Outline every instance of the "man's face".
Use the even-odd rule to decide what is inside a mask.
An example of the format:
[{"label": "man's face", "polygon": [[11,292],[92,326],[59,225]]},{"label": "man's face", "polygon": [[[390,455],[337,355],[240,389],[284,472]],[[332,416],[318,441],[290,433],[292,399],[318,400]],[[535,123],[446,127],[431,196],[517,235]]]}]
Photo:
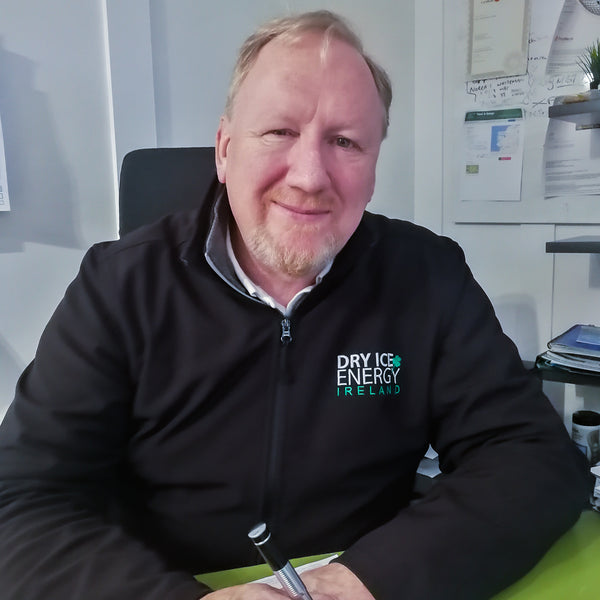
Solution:
[{"label": "man's face", "polygon": [[232,234],[235,251],[242,266],[250,271],[257,266],[272,273],[295,277],[315,276],[345,244],[356,228],[374,189],[376,164],[383,133],[384,111],[369,68],[358,52],[346,43],[333,39],[324,51],[322,35],[311,33],[292,43],[275,39],[265,46],[239,89],[230,118],[222,117],[216,141],[217,169],[220,181],[226,184],[231,208],[237,227]]}]

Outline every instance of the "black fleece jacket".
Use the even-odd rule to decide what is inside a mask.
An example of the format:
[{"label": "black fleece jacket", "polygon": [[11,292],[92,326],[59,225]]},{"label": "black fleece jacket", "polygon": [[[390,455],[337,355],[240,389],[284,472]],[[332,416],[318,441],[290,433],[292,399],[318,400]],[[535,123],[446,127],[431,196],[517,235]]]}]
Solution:
[{"label": "black fleece jacket", "polygon": [[[36,356],[19,381],[16,396],[0,429],[0,594],[3,600],[195,600],[209,592],[192,574],[255,563],[259,560],[246,535],[257,520],[267,520],[287,555],[298,556],[345,549],[341,560],[363,580],[377,600],[484,599],[501,589],[530,569],[556,538],[575,522],[591,491],[585,460],[572,446],[562,422],[540,390],[540,383],[524,370],[515,347],[502,332],[487,298],[474,280],[456,243],[408,223],[367,214],[327,275],[285,322],[282,314],[249,297],[227,269],[223,254],[206,260],[205,249],[212,214],[210,202],[198,211],[169,217],[115,241],[93,246],[42,336]],[[438,451],[443,474],[423,501],[410,503],[416,468],[429,443]]]}]

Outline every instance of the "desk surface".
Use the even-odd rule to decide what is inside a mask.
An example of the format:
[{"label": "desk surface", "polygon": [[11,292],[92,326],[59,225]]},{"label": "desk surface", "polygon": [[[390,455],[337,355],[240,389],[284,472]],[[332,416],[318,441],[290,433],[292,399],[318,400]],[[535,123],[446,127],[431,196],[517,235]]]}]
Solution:
[{"label": "desk surface", "polygon": [[[492,600],[598,600],[600,596],[600,514],[592,511],[585,511],[575,526],[557,541],[535,567],[524,577],[496,596]],[[213,589],[219,589],[248,582],[272,574],[266,565],[249,567],[197,576],[198,579]],[[291,561],[297,565],[321,558],[326,555]]]},{"label": "desk surface", "polygon": [[493,600],[597,600],[600,596],[600,514],[593,511],[585,511],[574,527],[560,538],[533,569],[521,579],[499,594]]}]

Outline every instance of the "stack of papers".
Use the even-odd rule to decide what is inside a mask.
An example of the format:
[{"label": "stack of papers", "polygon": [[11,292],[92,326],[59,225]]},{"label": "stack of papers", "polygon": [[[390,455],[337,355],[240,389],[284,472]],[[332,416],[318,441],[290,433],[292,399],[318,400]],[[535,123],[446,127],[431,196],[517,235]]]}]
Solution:
[{"label": "stack of papers", "polygon": [[575,372],[591,374],[600,374],[600,326],[576,324],[565,332],[548,342],[548,351],[544,352],[537,357],[536,366],[559,368]]}]

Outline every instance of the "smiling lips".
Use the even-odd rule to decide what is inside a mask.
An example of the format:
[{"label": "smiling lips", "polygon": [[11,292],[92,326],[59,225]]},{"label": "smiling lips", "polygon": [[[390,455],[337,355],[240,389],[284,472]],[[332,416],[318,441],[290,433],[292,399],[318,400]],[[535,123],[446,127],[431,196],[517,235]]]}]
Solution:
[{"label": "smiling lips", "polygon": [[325,215],[330,213],[330,209],[326,207],[314,207],[314,208],[291,205],[284,203],[280,201],[272,201],[276,206],[301,217],[316,217]]}]

